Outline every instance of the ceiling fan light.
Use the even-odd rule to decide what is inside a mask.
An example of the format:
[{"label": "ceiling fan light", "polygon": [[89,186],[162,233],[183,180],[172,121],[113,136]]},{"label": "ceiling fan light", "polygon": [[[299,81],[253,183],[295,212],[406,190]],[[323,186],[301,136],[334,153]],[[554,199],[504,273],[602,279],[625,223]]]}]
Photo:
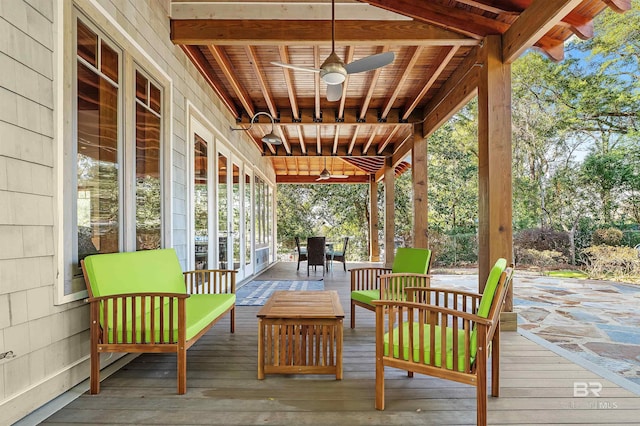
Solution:
[{"label": "ceiling fan light", "polygon": [[265,143],[273,145],[281,145],[282,141],[280,137],[275,134],[274,134],[272,130],[271,132],[263,136],[261,140]]},{"label": "ceiling fan light", "polygon": [[327,84],[331,85],[335,85],[343,83],[345,80],[346,75],[339,72],[328,72],[322,76],[323,81]]}]

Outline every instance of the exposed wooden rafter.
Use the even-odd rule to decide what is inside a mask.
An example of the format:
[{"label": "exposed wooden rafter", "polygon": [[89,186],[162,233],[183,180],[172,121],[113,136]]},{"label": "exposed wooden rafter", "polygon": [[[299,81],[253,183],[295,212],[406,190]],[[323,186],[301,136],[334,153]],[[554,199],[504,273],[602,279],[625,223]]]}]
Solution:
[{"label": "exposed wooden rafter", "polygon": [[[333,173],[362,174],[382,178],[384,163],[396,168],[396,174],[410,166],[403,161],[417,139],[428,136],[477,94],[484,63],[486,40],[490,36],[494,47],[501,44],[502,60],[512,61],[528,48],[538,49],[556,61],[564,56],[564,42],[573,35],[586,39],[593,37],[593,18],[605,8],[623,12],[631,8],[631,0],[358,0],[336,0],[335,51],[345,64],[384,51],[393,51],[396,60],[382,68],[345,76],[341,100],[332,103],[326,99],[326,84],[319,75],[272,65],[275,61],[318,69],[331,48],[331,2],[327,0],[266,0],[239,2],[216,0],[172,0],[171,40],[180,46],[240,126],[249,127],[251,118],[257,111],[268,111],[276,120],[273,130],[284,142],[278,146],[264,144],[260,138],[271,129],[271,121],[262,115],[247,133],[265,156],[270,156],[277,175],[307,175],[306,180],[315,184],[322,156],[344,157],[342,162],[335,162]],[[358,166],[357,172],[349,168],[346,163]]]},{"label": "exposed wooden rafter", "polygon": [[[304,46],[331,43],[331,20],[237,20],[191,19],[190,20],[171,20],[171,38],[174,44],[201,45],[250,45]],[[343,45],[400,44],[412,43],[426,46],[449,45],[462,45],[469,46],[476,45],[478,41],[457,33],[422,22],[410,21],[366,21],[366,26],[360,20],[341,20],[335,29],[337,41]]]},{"label": "exposed wooden rafter", "polygon": [[239,100],[247,113],[251,116],[255,115],[256,112],[251,98],[245,89],[235,76],[233,69],[233,67],[223,49],[218,46],[207,46],[214,59],[218,64]]}]

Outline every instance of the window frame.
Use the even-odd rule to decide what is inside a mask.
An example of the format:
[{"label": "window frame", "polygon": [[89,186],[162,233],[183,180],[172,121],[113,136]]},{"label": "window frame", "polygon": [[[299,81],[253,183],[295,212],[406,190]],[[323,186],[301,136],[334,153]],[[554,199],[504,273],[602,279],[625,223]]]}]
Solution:
[{"label": "window frame", "polygon": [[117,22],[103,10],[92,4],[77,5],[71,2],[59,2],[55,7],[57,34],[55,41],[56,60],[54,71],[55,138],[56,142],[54,165],[56,175],[55,212],[55,233],[56,237],[53,268],[58,271],[54,284],[54,305],[61,305],[80,300],[88,296],[82,275],[75,274],[78,256],[77,237],[78,230],[77,207],[77,112],[77,21],[79,20],[118,53],[118,145],[119,229],[119,251],[134,251],[136,246],[135,180],[135,138],[136,111],[135,90],[135,70],[139,71],[160,90],[161,103],[160,112],[160,127],[161,247],[172,246],[173,233],[172,178],[173,173],[172,114],[172,98],[173,80],[135,41]]}]

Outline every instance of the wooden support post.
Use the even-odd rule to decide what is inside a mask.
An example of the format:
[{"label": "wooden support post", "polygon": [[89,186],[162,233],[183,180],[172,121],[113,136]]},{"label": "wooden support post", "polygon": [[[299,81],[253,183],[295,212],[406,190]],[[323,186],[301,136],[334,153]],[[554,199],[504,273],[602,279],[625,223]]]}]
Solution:
[{"label": "wooden support post", "polygon": [[384,173],[385,215],[384,231],[385,239],[385,267],[390,268],[393,263],[395,252],[394,238],[395,232],[395,201],[395,170],[391,162],[391,158],[386,158]]},{"label": "wooden support post", "polygon": [[369,194],[370,204],[369,208],[370,212],[369,225],[369,262],[380,262],[380,251],[378,237],[379,226],[378,223],[379,219],[378,212],[378,186],[375,178],[375,174],[371,174],[369,184]]},{"label": "wooden support post", "polygon": [[422,132],[414,132],[413,136],[412,161],[412,177],[413,199],[413,246],[416,248],[428,248],[428,197],[427,193],[428,189],[428,164],[427,160],[428,150],[428,140],[422,137]]},{"label": "wooden support post", "polygon": [[[479,289],[481,293],[492,265],[500,257],[506,258],[508,263],[513,262],[512,221],[512,175],[511,171],[512,157],[511,100],[511,69],[509,64],[505,64],[502,59],[502,44],[500,36],[487,36],[479,58],[483,64],[480,74],[478,90],[478,105],[479,193],[478,207],[479,213]],[[504,310],[510,313],[513,309],[513,286],[510,286]]]}]

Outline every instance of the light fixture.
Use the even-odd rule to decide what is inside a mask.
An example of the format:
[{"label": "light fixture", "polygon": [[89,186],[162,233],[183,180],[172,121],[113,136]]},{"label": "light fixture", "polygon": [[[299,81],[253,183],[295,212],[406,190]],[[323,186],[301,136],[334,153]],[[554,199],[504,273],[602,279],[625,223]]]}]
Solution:
[{"label": "light fixture", "polygon": [[246,128],[241,127],[237,128],[230,127],[230,129],[234,131],[237,130],[242,130],[247,131],[251,129],[257,117],[261,115],[267,115],[271,121],[271,131],[265,135],[261,138],[262,142],[273,145],[282,145],[282,139],[274,133],[274,128],[275,120],[273,116],[267,112],[258,112],[254,114],[250,121],[250,126]]}]

